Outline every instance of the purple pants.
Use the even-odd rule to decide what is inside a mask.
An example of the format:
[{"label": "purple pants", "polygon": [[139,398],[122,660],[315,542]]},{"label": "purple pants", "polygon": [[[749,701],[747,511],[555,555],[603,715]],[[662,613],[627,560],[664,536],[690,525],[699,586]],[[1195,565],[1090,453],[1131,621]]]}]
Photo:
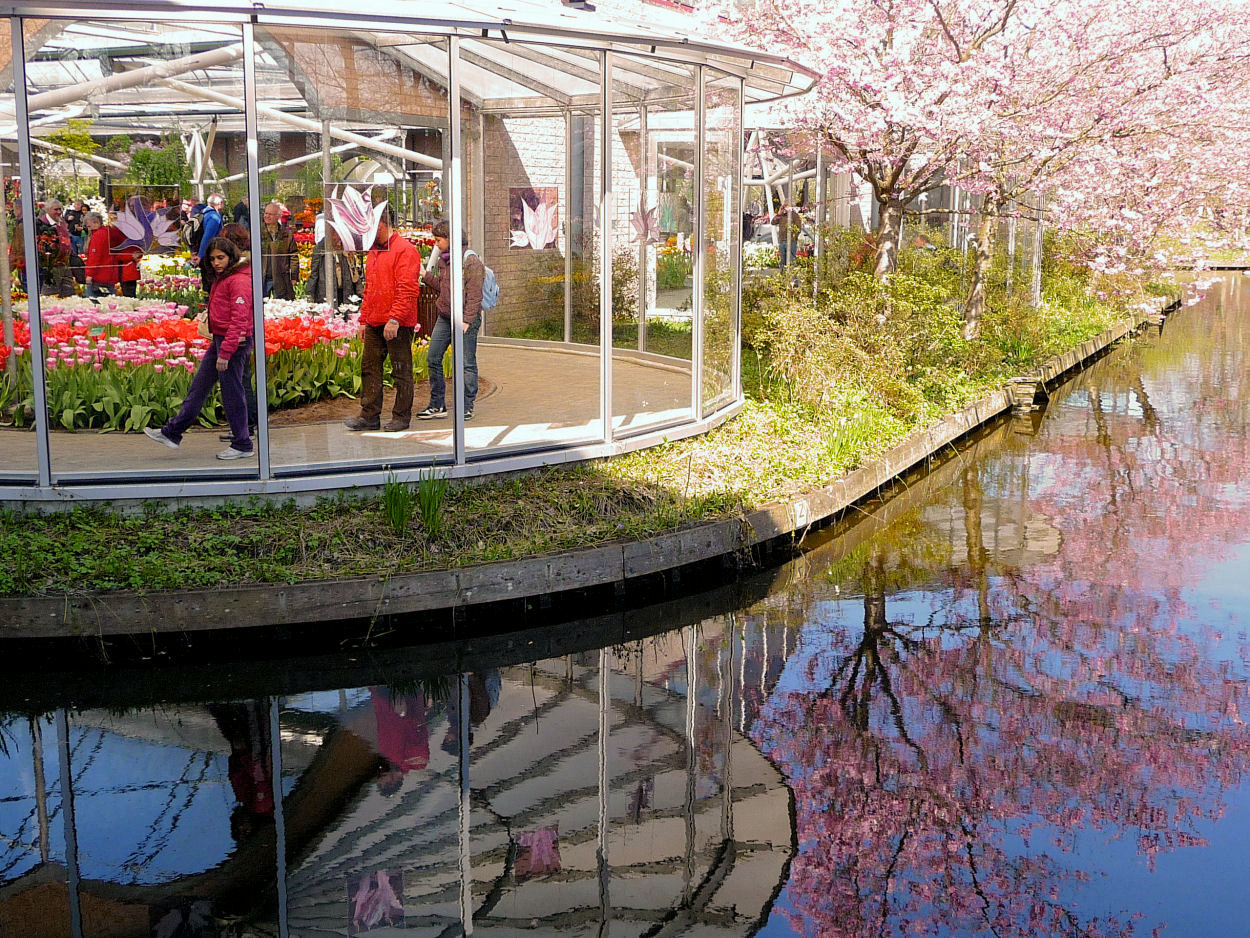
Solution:
[{"label": "purple pants", "polygon": [[250,435],[243,380],[244,371],[249,358],[252,341],[251,337],[244,338],[230,358],[227,370],[219,373],[216,366],[223,336],[214,335],[195,375],[188,393],[177,415],[164,425],[162,432],[171,441],[180,442],[185,431],[196,421],[214,385],[220,381],[222,401],[233,438],[232,448],[244,452],[252,452],[253,445]]}]

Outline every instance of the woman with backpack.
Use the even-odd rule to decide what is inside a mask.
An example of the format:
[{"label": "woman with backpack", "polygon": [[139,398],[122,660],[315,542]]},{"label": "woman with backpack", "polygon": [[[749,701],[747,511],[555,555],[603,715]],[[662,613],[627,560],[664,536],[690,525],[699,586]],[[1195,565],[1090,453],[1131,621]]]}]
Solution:
[{"label": "woman with backpack", "polygon": [[[447,221],[439,221],[432,229],[435,245],[430,264],[422,278],[422,283],[438,291],[436,310],[438,315],[429,340],[427,359],[430,387],[429,406],[415,416],[423,420],[448,417],[445,399],[445,381],[442,362],[447,351],[452,345],[451,320],[451,288],[450,227]],[[480,330],[486,267],[474,251],[465,250],[463,257],[463,342],[464,366],[463,412],[465,421],[472,418],[478,389],[478,371],[476,359],[477,338]],[[462,249],[467,249],[467,235],[462,231]]]}]

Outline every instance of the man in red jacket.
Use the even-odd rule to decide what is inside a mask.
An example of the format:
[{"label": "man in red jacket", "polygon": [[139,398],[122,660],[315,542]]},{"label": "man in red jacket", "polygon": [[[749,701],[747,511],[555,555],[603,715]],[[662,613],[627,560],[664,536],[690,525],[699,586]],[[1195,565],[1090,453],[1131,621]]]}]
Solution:
[{"label": "man in red jacket", "polygon": [[[375,241],[367,256],[366,285],[360,313],[360,332],[363,342],[361,408],[360,414],[347,419],[344,426],[355,431],[384,429],[389,432],[406,430],[410,424],[414,391],[412,364],[412,342],[418,319],[418,300],[421,259],[416,247],[393,231],[393,212],[388,204],[379,219]],[[391,419],[383,428],[379,424],[383,400],[383,364],[389,354],[396,389]]]}]

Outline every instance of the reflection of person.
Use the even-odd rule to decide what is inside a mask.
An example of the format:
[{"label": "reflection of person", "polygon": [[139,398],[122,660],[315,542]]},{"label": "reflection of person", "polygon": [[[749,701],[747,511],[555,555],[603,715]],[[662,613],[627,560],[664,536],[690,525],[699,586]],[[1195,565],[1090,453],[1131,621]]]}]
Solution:
[{"label": "reflection of person", "polygon": [[141,275],[139,263],[142,257],[142,250],[135,245],[121,247],[127,236],[115,225],[111,223],[107,226],[110,248],[118,267],[119,293],[124,296],[135,297],[137,293],[137,284]]},{"label": "reflection of person", "polygon": [[85,228],[85,217],[86,211],[82,198],[75,198],[72,203],[72,207],[65,211],[64,216],[70,235],[73,254],[83,254],[88,234]]},{"label": "reflection of person", "polygon": [[310,300],[317,303],[329,302],[333,307],[337,308],[348,302],[358,291],[357,278],[350,256],[341,250],[341,240],[336,230],[328,229],[328,235],[332,259],[333,291],[329,300],[326,299],[325,256],[326,239],[317,242],[312,252],[310,273],[305,283],[305,293]]},{"label": "reflection of person", "polygon": [[[419,419],[445,418],[448,414],[445,398],[446,391],[442,360],[452,345],[451,322],[451,288],[450,227],[446,220],[434,224],[432,232],[435,242],[435,248],[430,260],[433,268],[428,268],[422,279],[424,284],[438,291],[436,306],[437,317],[430,337],[427,358],[430,387],[430,399],[427,407],[417,415]],[[472,419],[478,388],[478,371],[476,359],[476,348],[479,331],[485,265],[475,253],[466,251],[463,256],[463,319],[464,379],[463,400],[464,420]],[[462,248],[467,247],[467,237],[462,230]]]},{"label": "reflection of person", "polygon": [[429,743],[425,701],[422,695],[392,694],[384,687],[369,687],[375,715],[377,735],[377,752],[387,762],[378,783],[382,794],[390,794],[398,788],[405,773],[425,768],[429,761]]},{"label": "reflection of person", "polygon": [[117,258],[111,253],[109,231],[103,224],[103,219],[100,213],[91,210],[84,217],[84,223],[87,233],[87,255],[85,269],[85,290],[87,298],[110,295],[118,281],[118,271]]},{"label": "reflection of person", "polygon": [[292,232],[281,222],[284,208],[280,203],[272,202],[265,206],[260,234],[262,261],[263,295],[286,300],[295,300],[294,284],[299,278],[299,263],[298,248]]},{"label": "reflection of person", "polygon": [[[473,741],[472,729],[480,725],[498,702],[502,686],[501,672],[496,668],[492,668],[484,672],[474,672],[467,675],[468,694],[469,742]],[[457,681],[447,699],[448,728],[441,745],[444,751],[454,755],[459,753],[460,697]]]},{"label": "reflection of person", "polygon": [[793,258],[797,243],[802,227],[802,217],[796,209],[788,204],[783,204],[779,212],[773,217],[778,241],[779,259],[779,267],[783,270]]},{"label": "reflection of person", "polygon": [[268,706],[262,701],[249,701],[208,705],[209,711],[230,748],[227,764],[227,773],[238,805],[231,816],[231,832],[237,841],[243,841],[262,824],[273,818],[275,806],[270,756],[271,739]]},{"label": "reflection of person", "polygon": [[206,253],[211,264],[220,275],[213,284],[208,300],[208,323],[212,338],[179,412],[160,429],[144,428],[146,436],[176,450],[185,432],[197,418],[215,384],[220,383],[222,401],[233,438],[231,446],[216,455],[218,459],[231,460],[253,455],[243,384],[244,368],[251,350],[253,330],[253,317],[251,271],[247,261],[241,258],[235,245],[226,238],[215,238],[208,246]]},{"label": "reflection of person", "polygon": [[233,206],[232,213],[232,221],[245,227],[250,227],[251,220],[250,215],[250,208],[246,198],[242,198]]},{"label": "reflection of person", "polygon": [[68,225],[64,218],[64,207],[58,199],[49,199],[45,204],[43,215],[38,220],[40,224],[38,234],[42,278],[41,293],[66,297],[76,295],[76,290],[69,266],[69,260],[72,249],[72,241]]},{"label": "reflection of person", "polygon": [[362,383],[359,415],[348,418],[344,423],[348,429],[358,431],[379,429],[383,397],[383,365],[389,354],[395,385],[395,395],[391,419],[384,428],[390,432],[406,430],[410,424],[414,390],[412,366],[412,344],[418,316],[420,257],[416,247],[393,231],[393,212],[387,204],[379,218],[375,239],[367,258],[365,291],[360,310],[360,332],[364,346],[361,365]]},{"label": "reflection of person", "polygon": [[[224,197],[219,193],[214,193],[209,196],[206,207],[202,214],[202,233],[197,254],[193,256],[192,261],[201,269],[202,283],[212,280],[211,265],[207,256],[211,241],[219,236],[223,225],[222,211],[224,204]],[[210,288],[205,284],[203,287],[206,291]]]}]

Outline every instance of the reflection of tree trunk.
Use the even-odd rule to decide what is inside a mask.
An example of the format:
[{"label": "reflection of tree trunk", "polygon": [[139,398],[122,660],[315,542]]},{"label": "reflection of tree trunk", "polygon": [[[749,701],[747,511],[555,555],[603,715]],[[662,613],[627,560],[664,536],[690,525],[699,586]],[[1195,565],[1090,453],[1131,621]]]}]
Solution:
[{"label": "reflection of tree trunk", "polygon": [[962,475],[962,487],[966,560],[978,594],[978,619],[981,635],[986,638],[992,625],[988,601],[987,553],[984,546],[982,523],[983,499],[975,467],[971,465]]},{"label": "reflection of tree trunk", "polygon": [[[879,553],[873,557],[864,571],[864,631],[858,646],[832,677],[831,687],[845,677],[845,684],[839,696],[839,703],[849,722],[858,732],[871,737],[871,705],[874,687],[879,687],[889,701],[889,709],[900,740],[915,752],[920,765],[927,768],[927,755],[911,738],[904,721],[903,707],[894,692],[887,662],[898,660],[913,642],[891,628],[886,616],[885,578]],[[892,642],[900,647],[892,650]]]},{"label": "reflection of tree trunk", "polygon": [[1136,395],[1143,414],[1143,425],[1153,433],[1160,428],[1160,417],[1153,405],[1145,388],[1140,372],[1136,371],[1130,385],[1131,389]]}]

